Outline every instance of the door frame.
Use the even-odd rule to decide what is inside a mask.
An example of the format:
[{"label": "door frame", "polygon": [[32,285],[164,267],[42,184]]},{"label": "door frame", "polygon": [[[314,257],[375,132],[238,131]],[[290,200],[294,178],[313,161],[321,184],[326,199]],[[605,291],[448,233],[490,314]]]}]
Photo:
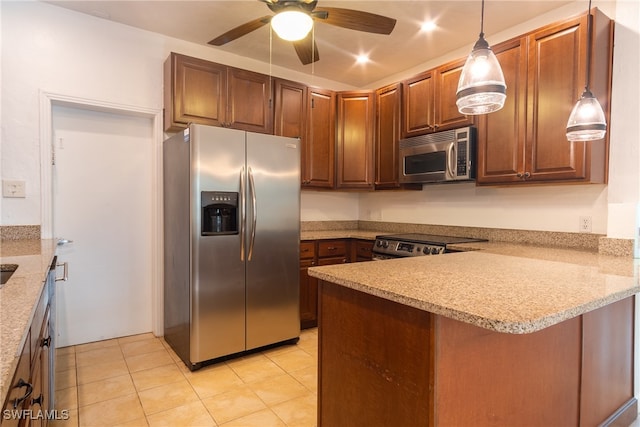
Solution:
[{"label": "door frame", "polygon": [[39,92],[40,126],[41,228],[41,239],[50,239],[63,236],[53,236],[53,171],[52,164],[54,153],[52,127],[53,105],[69,107],[85,110],[118,114],[152,119],[152,136],[151,181],[152,185],[151,204],[151,270],[150,274],[152,285],[152,331],[155,336],[163,336],[164,332],[163,321],[163,276],[162,261],[163,252],[162,215],[163,209],[162,190],[162,143],[164,138],[162,109],[148,108],[121,104],[42,91]]}]

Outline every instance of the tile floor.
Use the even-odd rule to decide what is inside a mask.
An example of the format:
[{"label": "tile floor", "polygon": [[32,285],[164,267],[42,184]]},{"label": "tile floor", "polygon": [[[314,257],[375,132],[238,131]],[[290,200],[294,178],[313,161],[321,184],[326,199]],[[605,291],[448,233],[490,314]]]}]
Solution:
[{"label": "tile floor", "polygon": [[223,427],[278,426],[312,427],[316,425],[317,376],[317,329],[303,330],[298,344],[284,346],[205,367],[195,372],[190,372],[165,341],[150,334],[145,334],[57,349],[56,388],[58,409],[69,409],[70,420],[53,422],[54,427],[115,426],[219,426]]}]

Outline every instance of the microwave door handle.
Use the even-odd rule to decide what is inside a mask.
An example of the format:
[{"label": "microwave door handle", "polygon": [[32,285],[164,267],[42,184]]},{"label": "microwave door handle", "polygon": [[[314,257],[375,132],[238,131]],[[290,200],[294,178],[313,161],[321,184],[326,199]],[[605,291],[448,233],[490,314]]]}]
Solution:
[{"label": "microwave door handle", "polygon": [[455,151],[455,142],[453,142],[449,145],[448,149],[447,158],[447,171],[450,176],[450,177],[455,178],[457,175],[457,171],[456,169],[457,165]]}]

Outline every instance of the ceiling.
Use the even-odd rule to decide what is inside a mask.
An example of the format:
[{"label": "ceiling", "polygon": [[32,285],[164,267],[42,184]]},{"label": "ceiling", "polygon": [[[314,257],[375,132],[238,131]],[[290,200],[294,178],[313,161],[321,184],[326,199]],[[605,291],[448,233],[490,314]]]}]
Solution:
[{"label": "ceiling", "polygon": [[[390,35],[371,34],[337,27],[316,21],[315,36],[319,51],[319,61],[309,65],[301,64],[290,42],[285,42],[273,34],[271,60],[273,65],[325,78],[356,87],[364,87],[457,49],[468,47],[470,51],[480,32],[481,1],[477,0],[421,1],[340,1],[320,0],[317,7],[337,7],[365,11],[397,19],[396,26]],[[206,44],[212,39],[231,29],[248,21],[272,14],[267,5],[257,0],[201,1],[183,0],[179,1],[55,0],[48,3],[124,24],[269,63],[270,29],[268,24],[219,48]],[[535,0],[486,0],[484,29],[487,39],[491,44],[491,35],[571,2],[562,0],[545,1]],[[420,23],[430,19],[436,21],[437,28],[431,33],[420,32]],[[370,62],[358,65],[354,57],[363,53],[369,54]]]}]

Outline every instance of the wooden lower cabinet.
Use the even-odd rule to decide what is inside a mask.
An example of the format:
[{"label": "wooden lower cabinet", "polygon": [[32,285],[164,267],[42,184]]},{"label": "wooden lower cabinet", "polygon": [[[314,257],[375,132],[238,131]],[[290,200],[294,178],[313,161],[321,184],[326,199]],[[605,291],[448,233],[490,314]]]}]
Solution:
[{"label": "wooden lower cabinet", "polygon": [[374,241],[361,239],[332,239],[330,240],[309,240],[300,242],[300,315],[301,329],[316,327],[318,316],[318,279],[310,276],[308,272],[308,267],[367,261],[371,260]]},{"label": "wooden lower cabinet", "polygon": [[319,281],[319,309],[318,426],[355,425],[370,426],[563,426],[630,425],[637,416],[638,408],[633,389],[633,350],[634,296],[530,334],[508,334],[495,332],[323,281]]}]

